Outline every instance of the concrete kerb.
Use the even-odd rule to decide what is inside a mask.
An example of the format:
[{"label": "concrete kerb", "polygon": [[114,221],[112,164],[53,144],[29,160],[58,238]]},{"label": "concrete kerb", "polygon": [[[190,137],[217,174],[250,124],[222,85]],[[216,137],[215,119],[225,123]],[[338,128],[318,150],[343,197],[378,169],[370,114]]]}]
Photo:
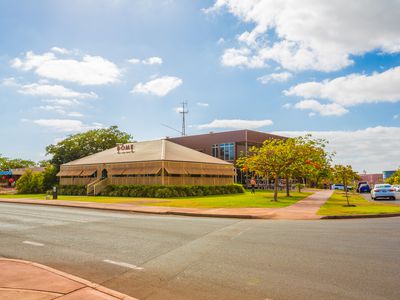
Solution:
[{"label": "concrete kerb", "polygon": [[322,216],[319,218],[323,220],[336,219],[353,219],[372,218],[379,218],[396,217],[400,217],[400,213],[389,213],[387,214],[369,214],[361,215],[363,214],[351,215],[340,215],[326,216]]},{"label": "concrete kerb", "polygon": [[[201,212],[194,212],[174,211],[169,208],[161,208],[157,211],[146,209],[146,206],[141,209],[134,208],[126,206],[127,207],[108,207],[104,204],[100,206],[90,206],[91,203],[87,202],[59,203],[49,203],[39,202],[43,200],[23,199],[14,199],[0,198],[0,202],[8,203],[31,204],[53,206],[70,207],[103,210],[132,213],[147,214],[173,215],[184,216],[201,217],[224,218],[253,219],[274,219],[274,213],[262,214],[232,214]],[[342,219],[378,218],[393,217],[399,217],[400,213],[392,213],[388,214],[359,215],[345,215],[323,216],[317,216],[314,218],[295,218],[292,220],[319,220]],[[275,208],[270,210],[276,210]]]},{"label": "concrete kerb", "polygon": [[124,208],[103,207],[105,206],[100,207],[96,207],[85,205],[80,206],[75,203],[71,204],[59,203],[47,203],[39,202],[40,200],[36,202],[32,201],[15,201],[14,199],[10,199],[2,198],[0,202],[8,203],[12,203],[34,205],[57,206],[66,207],[79,208],[99,210],[106,210],[111,211],[132,213],[149,214],[172,215],[188,216],[201,217],[228,218],[253,219],[263,219],[263,217],[256,216],[252,215],[224,214],[197,213],[193,212],[187,212],[167,211],[169,210],[163,211],[152,211],[136,209],[128,208]]},{"label": "concrete kerb", "polygon": [[103,293],[120,299],[129,300],[139,300],[137,299],[108,288],[81,278],[68,273],[63,272],[53,268],[37,263],[29,261],[16,259],[4,258],[0,257],[0,261],[6,261],[20,263],[30,265],[47,271],[65,278],[82,284],[93,289]]}]

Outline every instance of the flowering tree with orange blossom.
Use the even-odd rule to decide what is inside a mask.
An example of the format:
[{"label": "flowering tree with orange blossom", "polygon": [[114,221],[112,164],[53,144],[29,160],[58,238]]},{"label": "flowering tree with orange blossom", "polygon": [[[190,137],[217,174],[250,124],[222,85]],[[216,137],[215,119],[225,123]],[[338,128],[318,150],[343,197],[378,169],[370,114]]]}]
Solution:
[{"label": "flowering tree with orange blossom", "polygon": [[299,177],[310,174],[311,172],[322,168],[323,163],[327,163],[327,159],[328,155],[324,148],[326,143],[321,140],[314,140],[309,136],[304,137],[284,139],[274,139],[266,140],[261,147],[253,147],[249,149],[249,155],[240,157],[237,161],[237,166],[242,168],[245,171],[250,171],[255,173],[264,179],[268,175],[273,176],[274,180],[274,201],[278,200],[278,185],[279,179],[286,178],[286,187],[287,195],[290,196],[289,180],[295,177]]}]

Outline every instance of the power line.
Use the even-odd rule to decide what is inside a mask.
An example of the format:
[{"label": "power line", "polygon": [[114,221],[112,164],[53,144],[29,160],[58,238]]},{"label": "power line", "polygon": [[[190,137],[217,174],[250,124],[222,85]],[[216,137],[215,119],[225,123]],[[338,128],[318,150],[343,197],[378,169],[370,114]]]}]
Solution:
[{"label": "power line", "polygon": [[181,131],[170,126],[165,124],[160,124],[163,126],[175,131],[181,134],[183,133]]}]

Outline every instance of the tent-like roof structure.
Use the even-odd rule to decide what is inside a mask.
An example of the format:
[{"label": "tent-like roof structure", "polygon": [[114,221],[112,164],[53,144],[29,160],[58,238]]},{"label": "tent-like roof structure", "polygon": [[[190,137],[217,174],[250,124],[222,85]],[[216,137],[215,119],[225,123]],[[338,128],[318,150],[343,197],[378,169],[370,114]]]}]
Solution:
[{"label": "tent-like roof structure", "polygon": [[98,164],[123,163],[153,161],[172,161],[193,162],[226,165],[231,165],[230,163],[203,153],[197,151],[180,145],[164,139],[158,140],[133,143],[134,147],[133,152],[123,153],[118,153],[117,147],[112,148],[68,163],[64,164],[64,166],[91,165]]}]

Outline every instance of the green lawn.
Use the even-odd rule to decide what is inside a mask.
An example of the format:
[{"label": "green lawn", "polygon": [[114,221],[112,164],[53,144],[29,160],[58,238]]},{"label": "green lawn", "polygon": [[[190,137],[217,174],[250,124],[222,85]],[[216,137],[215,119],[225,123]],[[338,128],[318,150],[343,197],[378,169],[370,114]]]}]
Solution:
[{"label": "green lawn", "polygon": [[[154,198],[111,197],[101,196],[59,196],[59,200],[78,201],[105,203],[129,203],[139,205],[162,206],[196,208],[243,208],[247,207],[258,208],[272,208],[285,207],[293,204],[311,194],[303,192],[302,193],[294,192],[291,193],[291,197],[286,197],[284,193],[279,193],[279,198],[278,202],[272,201],[273,197],[273,191],[256,191],[255,195],[247,191],[246,193],[242,194],[224,195],[197,197],[170,198],[166,199]],[[18,195],[0,195],[0,198],[22,198],[45,199],[45,194],[25,195]]]},{"label": "green lawn", "polygon": [[357,205],[354,207],[345,207],[346,203],[347,205],[345,194],[344,192],[335,191],[328,201],[322,206],[318,212],[319,215],[330,216],[334,215],[338,215],[377,214],[400,213],[400,205],[392,204],[379,203],[375,202],[370,202],[366,200],[361,196],[357,194],[353,193],[349,193],[350,197],[349,198],[350,204]]}]

